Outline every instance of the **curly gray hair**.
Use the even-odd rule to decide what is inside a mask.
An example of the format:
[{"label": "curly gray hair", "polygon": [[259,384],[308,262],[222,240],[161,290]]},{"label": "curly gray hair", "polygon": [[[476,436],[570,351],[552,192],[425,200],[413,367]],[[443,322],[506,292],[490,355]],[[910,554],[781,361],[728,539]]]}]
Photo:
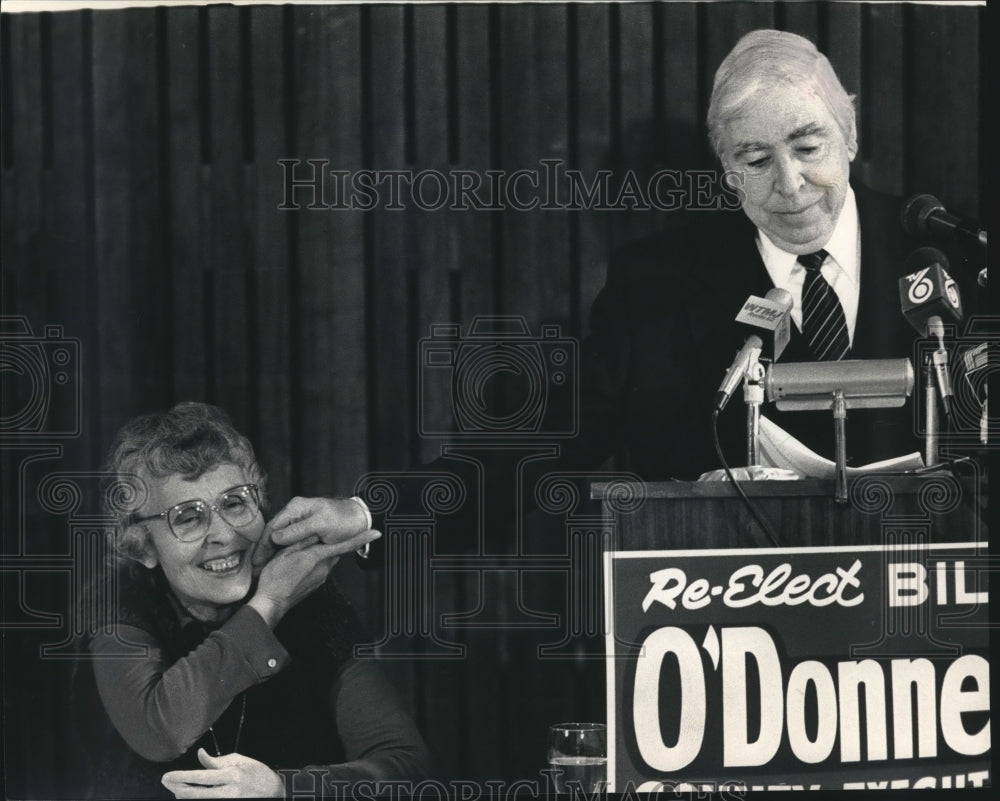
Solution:
[{"label": "curly gray hair", "polygon": [[118,432],[108,454],[104,470],[115,477],[118,487],[129,487],[130,491],[105,493],[105,509],[114,522],[114,550],[121,556],[138,559],[147,551],[148,534],[147,527],[133,523],[136,512],[146,500],[145,481],[179,475],[191,481],[222,464],[234,464],[245,470],[250,482],[258,486],[262,507],[266,504],[266,475],[258,463],[250,441],[235,429],[228,415],[218,407],[198,402],[183,402],[166,411],[141,415],[127,422]]}]

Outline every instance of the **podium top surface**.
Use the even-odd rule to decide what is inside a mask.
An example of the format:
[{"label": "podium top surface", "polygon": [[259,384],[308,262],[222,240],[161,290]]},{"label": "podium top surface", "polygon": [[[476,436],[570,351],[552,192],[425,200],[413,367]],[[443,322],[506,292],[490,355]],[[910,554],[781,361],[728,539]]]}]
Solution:
[{"label": "podium top surface", "polygon": [[[732,498],[738,495],[729,481],[712,481],[698,482],[678,481],[640,482],[624,481],[597,482],[591,483],[591,499],[604,500],[609,490],[615,493],[636,493],[648,499]],[[742,481],[740,485],[749,497],[781,498],[834,496],[836,482],[831,479]],[[972,486],[978,481],[984,491],[987,487],[985,477],[958,477],[948,471],[915,475],[885,474],[873,473],[855,477],[848,481],[849,488],[858,482],[887,486],[896,494],[919,493],[936,480],[957,481],[964,485]]]}]

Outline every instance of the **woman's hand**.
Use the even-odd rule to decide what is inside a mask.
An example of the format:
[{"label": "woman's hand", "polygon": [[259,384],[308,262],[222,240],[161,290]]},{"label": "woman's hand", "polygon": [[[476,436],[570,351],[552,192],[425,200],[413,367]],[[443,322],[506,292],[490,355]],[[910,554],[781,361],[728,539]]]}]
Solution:
[{"label": "woman's hand", "polygon": [[341,549],[338,544],[328,545],[318,542],[317,535],[310,535],[292,545],[278,550],[261,572],[255,593],[247,604],[255,609],[272,629],[288,611],[322,585],[340,557]]},{"label": "woman's hand", "polygon": [[285,788],[282,777],[263,763],[237,753],[232,753],[218,757],[211,756],[203,749],[199,749],[198,757],[204,769],[170,771],[163,775],[161,782],[177,798],[283,798]]},{"label": "woman's hand", "polygon": [[337,546],[336,554],[340,555],[359,550],[382,535],[378,532],[368,528],[368,517],[362,508],[355,500],[318,497],[314,498],[295,497],[280,510],[265,527],[252,558],[254,567],[258,569],[270,561],[275,552],[275,547],[289,546],[314,535],[324,544]]}]

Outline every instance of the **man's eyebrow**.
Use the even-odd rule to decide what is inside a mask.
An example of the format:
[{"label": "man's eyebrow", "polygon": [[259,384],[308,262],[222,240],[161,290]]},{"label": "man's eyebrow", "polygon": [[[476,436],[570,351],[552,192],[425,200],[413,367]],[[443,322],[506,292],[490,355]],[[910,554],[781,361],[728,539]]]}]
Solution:
[{"label": "man's eyebrow", "polygon": [[786,141],[789,142],[812,135],[817,135],[826,133],[826,127],[818,123],[808,123],[794,130],[786,137]]},{"label": "man's eyebrow", "polygon": [[[799,127],[790,132],[786,138],[785,142],[791,142],[812,135],[821,135],[827,133],[827,127],[817,122],[810,122]],[[768,150],[771,146],[767,143],[755,141],[737,142],[733,152],[733,157],[739,157],[749,152]]]},{"label": "man's eyebrow", "polygon": [[733,154],[735,158],[743,155],[748,152],[767,150],[770,146],[762,142],[747,141],[736,144]]}]

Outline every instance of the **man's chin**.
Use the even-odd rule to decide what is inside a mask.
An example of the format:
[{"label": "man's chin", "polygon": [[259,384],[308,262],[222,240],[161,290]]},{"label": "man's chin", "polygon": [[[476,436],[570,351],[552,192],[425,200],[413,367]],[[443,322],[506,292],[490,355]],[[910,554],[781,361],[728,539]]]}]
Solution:
[{"label": "man's chin", "polygon": [[800,229],[786,227],[776,230],[768,230],[767,232],[772,241],[779,247],[787,252],[799,255],[815,252],[826,244],[832,234],[832,228],[812,226]]}]

